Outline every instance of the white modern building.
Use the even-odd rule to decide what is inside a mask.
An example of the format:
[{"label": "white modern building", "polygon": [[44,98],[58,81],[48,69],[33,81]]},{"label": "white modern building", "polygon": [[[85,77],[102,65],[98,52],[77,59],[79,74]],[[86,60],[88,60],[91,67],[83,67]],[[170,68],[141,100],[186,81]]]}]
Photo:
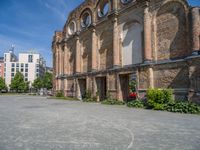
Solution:
[{"label": "white modern building", "polygon": [[5,81],[8,87],[11,83],[11,81],[14,77],[15,75],[18,71],[22,73],[24,76],[25,81],[31,82],[30,83],[30,87],[35,79],[38,77],[42,77],[44,75],[46,66],[46,63],[43,58],[39,53],[31,51],[29,52],[23,53],[19,53],[19,57],[18,57],[14,54],[14,50],[13,48],[6,53],[4,53],[4,73]]}]

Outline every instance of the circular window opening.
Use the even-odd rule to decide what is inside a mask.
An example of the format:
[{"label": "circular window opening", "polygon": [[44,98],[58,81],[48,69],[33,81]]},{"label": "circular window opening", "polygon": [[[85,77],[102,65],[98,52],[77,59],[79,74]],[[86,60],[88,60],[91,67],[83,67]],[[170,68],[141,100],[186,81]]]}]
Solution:
[{"label": "circular window opening", "polygon": [[100,6],[98,12],[99,17],[102,17],[107,15],[109,11],[109,2],[106,2],[101,5]]},{"label": "circular window opening", "polygon": [[120,1],[124,4],[127,4],[133,1],[134,0],[122,0]]},{"label": "circular window opening", "polygon": [[71,35],[75,33],[75,28],[76,30],[75,23],[76,22],[71,22],[68,27],[68,33]]},{"label": "circular window opening", "polygon": [[91,17],[89,13],[85,13],[82,17],[81,24],[81,26],[85,28],[86,27],[90,26],[91,22]]}]

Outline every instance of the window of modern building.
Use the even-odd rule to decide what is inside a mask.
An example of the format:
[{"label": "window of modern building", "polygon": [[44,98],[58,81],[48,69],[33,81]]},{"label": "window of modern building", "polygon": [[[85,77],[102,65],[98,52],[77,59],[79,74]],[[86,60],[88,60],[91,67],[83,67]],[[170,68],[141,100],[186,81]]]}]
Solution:
[{"label": "window of modern building", "polygon": [[28,68],[28,64],[25,64],[25,67]]},{"label": "window of modern building", "polygon": [[11,77],[14,77],[15,74],[13,73],[11,73]]},{"label": "window of modern building", "polygon": [[16,67],[19,67],[19,63],[16,63]]},{"label": "window of modern building", "polygon": [[28,72],[28,69],[26,67],[25,72]]},{"label": "window of modern building", "polygon": [[16,68],[16,72],[19,72],[19,68]]},{"label": "window of modern building", "polygon": [[21,62],[21,68],[25,67],[24,66],[23,62],[22,64]]},{"label": "window of modern building", "polygon": [[36,69],[36,72],[39,72],[39,69]]},{"label": "window of modern building", "polygon": [[28,73],[25,73],[25,77],[28,77]]},{"label": "window of modern building", "polygon": [[28,62],[31,63],[33,62],[33,55],[28,55]]},{"label": "window of modern building", "polygon": [[12,63],[12,67],[15,67],[15,63]]},{"label": "window of modern building", "polygon": [[28,81],[28,78],[25,78],[25,81]]},{"label": "window of modern building", "polygon": [[25,69],[21,68],[21,72],[24,72],[24,70]]},{"label": "window of modern building", "polygon": [[6,63],[6,59],[7,55],[5,53],[4,60]]},{"label": "window of modern building", "polygon": [[13,68],[12,67],[11,72],[15,72],[15,68]]}]

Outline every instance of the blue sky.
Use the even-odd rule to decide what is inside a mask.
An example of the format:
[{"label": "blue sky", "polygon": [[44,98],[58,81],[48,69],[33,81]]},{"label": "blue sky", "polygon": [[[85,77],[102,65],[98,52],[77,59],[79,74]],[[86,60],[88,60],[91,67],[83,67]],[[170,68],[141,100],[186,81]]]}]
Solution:
[{"label": "blue sky", "polygon": [[[0,56],[10,48],[12,44],[15,45],[15,53],[23,52],[29,50],[34,50],[42,54],[42,55],[46,60],[48,66],[52,66],[52,61],[51,44],[53,35],[55,30],[62,30],[63,27],[67,19],[69,12],[79,5],[79,4],[85,0],[0,0]],[[200,0],[188,0],[192,6],[196,5],[200,6]]]}]

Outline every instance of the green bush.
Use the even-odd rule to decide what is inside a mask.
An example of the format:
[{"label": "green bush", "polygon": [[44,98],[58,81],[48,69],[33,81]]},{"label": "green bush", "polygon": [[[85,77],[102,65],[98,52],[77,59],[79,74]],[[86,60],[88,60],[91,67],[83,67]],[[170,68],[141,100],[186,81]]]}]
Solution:
[{"label": "green bush", "polygon": [[133,100],[135,101],[128,102],[127,105],[128,107],[141,108],[145,108],[145,104],[144,101],[140,100]]},{"label": "green bush", "polygon": [[56,97],[60,98],[58,97],[64,97],[64,95],[62,91],[58,91],[56,94]]},{"label": "green bush", "polygon": [[92,97],[92,95],[91,91],[87,90],[89,91],[86,91],[83,97],[83,102],[97,102],[97,97]]},{"label": "green bush", "polygon": [[174,102],[173,95],[173,90],[171,89],[149,89],[147,92],[147,107],[151,109],[160,110],[164,110],[166,106],[167,105]]},{"label": "green bush", "polygon": [[100,103],[107,105],[123,105],[126,104],[122,101],[120,101],[112,99],[107,99],[103,101]]},{"label": "green bush", "polygon": [[175,103],[171,103],[166,106],[166,110],[172,112],[187,113],[196,114],[200,114],[200,106],[196,104],[189,102],[173,102]]}]

